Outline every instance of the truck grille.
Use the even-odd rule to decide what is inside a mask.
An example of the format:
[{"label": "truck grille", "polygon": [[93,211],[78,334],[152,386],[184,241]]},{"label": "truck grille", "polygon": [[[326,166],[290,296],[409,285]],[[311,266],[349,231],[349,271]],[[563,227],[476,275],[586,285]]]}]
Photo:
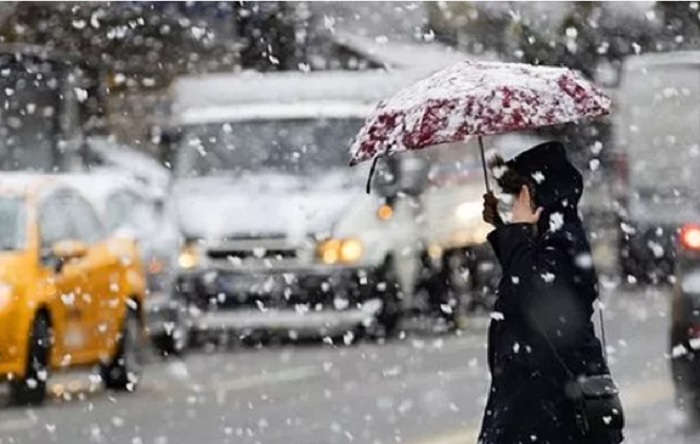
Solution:
[{"label": "truck grille", "polygon": [[297,251],[294,249],[281,249],[277,248],[273,249],[264,249],[258,249],[252,250],[242,249],[223,249],[209,250],[207,254],[209,258],[217,260],[232,259],[238,259],[242,260],[251,259],[295,259],[297,256]]}]

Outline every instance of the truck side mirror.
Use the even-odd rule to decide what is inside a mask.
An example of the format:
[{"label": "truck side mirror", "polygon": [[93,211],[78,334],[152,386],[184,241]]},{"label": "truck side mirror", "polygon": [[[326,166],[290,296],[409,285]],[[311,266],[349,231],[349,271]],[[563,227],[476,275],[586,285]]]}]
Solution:
[{"label": "truck side mirror", "polygon": [[427,160],[417,156],[411,156],[406,154],[385,158],[379,159],[377,167],[376,177],[374,181],[374,187],[378,194],[384,197],[391,197],[401,193],[412,195],[418,195],[424,190],[427,183],[430,164]]},{"label": "truck side mirror", "polygon": [[416,156],[408,156],[400,160],[399,173],[399,183],[401,191],[410,195],[417,195],[423,192],[428,182],[428,178],[430,167],[430,162],[426,159]]}]

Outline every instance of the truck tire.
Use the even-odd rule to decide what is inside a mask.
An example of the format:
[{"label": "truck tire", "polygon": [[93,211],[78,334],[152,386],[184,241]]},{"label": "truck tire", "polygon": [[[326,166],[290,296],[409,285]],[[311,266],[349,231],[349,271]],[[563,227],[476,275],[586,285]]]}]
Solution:
[{"label": "truck tire", "polygon": [[154,338],[154,344],[157,350],[164,356],[175,356],[180,357],[185,355],[187,348],[191,341],[187,326],[182,320],[177,320],[172,330],[168,332],[164,332],[160,335]]},{"label": "truck tire", "polygon": [[476,290],[474,287],[474,264],[470,263],[467,250],[455,250],[445,256],[442,269],[442,279],[445,284],[446,291],[442,299],[442,304],[449,306],[449,310],[447,311],[441,307],[440,313],[447,323],[450,331],[460,330],[462,317],[467,310],[471,309],[471,306],[464,306],[463,301],[465,295],[469,295],[469,303],[472,304],[475,299]]},{"label": "truck tire", "polygon": [[111,362],[101,366],[101,375],[104,386],[109,389],[121,391],[134,391],[140,381],[143,365],[143,345],[141,339],[141,324],[136,310],[129,309],[125,318],[120,337],[117,352]]},{"label": "truck tire", "polygon": [[380,328],[380,337],[391,338],[398,336],[399,331],[399,325],[403,314],[401,309],[400,292],[400,288],[394,262],[392,258],[388,258],[385,262],[379,274],[381,287],[379,290],[382,298],[382,308],[377,317],[378,324]]},{"label": "truck tire", "polygon": [[29,339],[27,361],[27,368],[23,379],[15,380],[10,383],[10,395],[12,403],[18,405],[40,405],[45,401],[46,395],[46,383],[48,376],[51,346],[51,332],[50,323],[47,315],[43,313],[39,313],[34,319]]}]

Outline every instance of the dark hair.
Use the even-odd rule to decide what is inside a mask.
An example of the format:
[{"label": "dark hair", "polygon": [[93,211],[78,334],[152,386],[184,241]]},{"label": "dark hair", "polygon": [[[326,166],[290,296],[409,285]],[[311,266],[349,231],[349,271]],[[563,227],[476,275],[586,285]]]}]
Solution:
[{"label": "dark hair", "polygon": [[492,171],[497,168],[502,169],[502,174],[495,178],[497,184],[504,193],[513,195],[517,195],[521,192],[522,186],[527,186],[529,190],[531,198],[534,200],[535,192],[535,183],[531,178],[522,175],[516,171],[506,163],[500,155],[495,155],[489,162],[489,166]]}]

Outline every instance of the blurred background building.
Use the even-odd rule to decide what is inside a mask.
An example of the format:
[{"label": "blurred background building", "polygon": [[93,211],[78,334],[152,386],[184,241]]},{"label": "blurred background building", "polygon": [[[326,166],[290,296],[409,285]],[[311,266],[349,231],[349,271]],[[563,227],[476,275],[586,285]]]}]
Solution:
[{"label": "blurred background building", "polygon": [[0,6],[0,42],[30,44],[85,60],[98,70],[98,86],[86,132],[113,133],[119,140],[158,155],[158,133],[151,128],[168,113],[168,86],[177,75],[209,72],[343,69],[354,70],[388,68],[415,63],[430,64],[430,59],[411,60],[416,53],[405,46],[438,42],[463,53],[506,60],[570,66],[613,87],[622,58],[630,54],[700,47],[700,12],[696,2],[327,2],[6,2]]}]

